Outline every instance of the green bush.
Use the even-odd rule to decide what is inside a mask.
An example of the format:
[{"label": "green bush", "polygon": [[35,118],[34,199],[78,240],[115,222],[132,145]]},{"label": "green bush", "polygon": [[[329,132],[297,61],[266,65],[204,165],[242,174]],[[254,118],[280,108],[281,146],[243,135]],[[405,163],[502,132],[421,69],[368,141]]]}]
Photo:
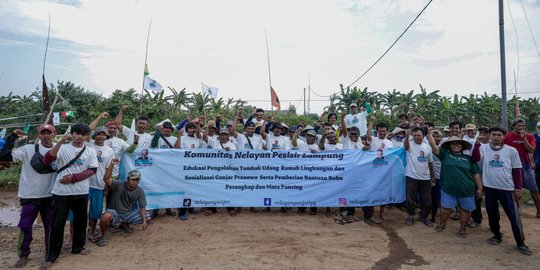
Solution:
[{"label": "green bush", "polygon": [[4,170],[0,171],[0,190],[17,190],[19,182],[20,175],[21,169],[21,164],[19,163],[20,164],[15,164],[11,166],[11,167]]}]

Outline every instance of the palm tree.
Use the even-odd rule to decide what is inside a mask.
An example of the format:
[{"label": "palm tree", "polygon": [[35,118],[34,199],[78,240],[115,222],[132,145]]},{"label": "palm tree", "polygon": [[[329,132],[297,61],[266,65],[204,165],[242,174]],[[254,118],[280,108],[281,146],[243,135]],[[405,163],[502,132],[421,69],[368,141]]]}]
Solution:
[{"label": "palm tree", "polygon": [[188,101],[191,94],[187,93],[186,92],[186,88],[181,89],[183,90],[178,91],[174,88],[172,87],[168,87],[172,94],[164,98],[168,101],[172,102],[172,108],[176,111],[181,111],[183,107],[184,108],[187,108],[188,104]]},{"label": "palm tree", "polygon": [[188,99],[188,107],[191,113],[197,115],[201,115],[205,113],[211,109],[210,102],[211,98],[206,94],[200,93],[193,93]]}]

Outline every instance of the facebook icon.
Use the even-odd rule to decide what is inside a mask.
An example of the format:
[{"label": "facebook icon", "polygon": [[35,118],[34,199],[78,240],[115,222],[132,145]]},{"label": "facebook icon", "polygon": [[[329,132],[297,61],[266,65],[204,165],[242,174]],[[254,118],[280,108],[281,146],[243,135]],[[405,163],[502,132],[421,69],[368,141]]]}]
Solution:
[{"label": "facebook icon", "polygon": [[264,198],[264,206],[271,206],[272,203],[271,198]]}]

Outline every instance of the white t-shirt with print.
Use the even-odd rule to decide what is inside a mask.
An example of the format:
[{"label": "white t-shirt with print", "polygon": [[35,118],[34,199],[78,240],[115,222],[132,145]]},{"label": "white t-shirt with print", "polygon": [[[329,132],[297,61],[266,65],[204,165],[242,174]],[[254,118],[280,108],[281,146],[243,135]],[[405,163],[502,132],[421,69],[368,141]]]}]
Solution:
[{"label": "white t-shirt with print", "polygon": [[203,148],[203,143],[205,142],[201,139],[194,136],[195,137],[191,137],[186,134],[187,135],[182,136],[181,139],[181,148],[184,149],[194,149]]},{"label": "white t-shirt with print", "polygon": [[385,139],[381,139],[377,137],[372,137],[372,139],[370,143],[370,146],[371,150],[377,150],[382,149],[393,148],[394,146],[392,142],[386,138]]},{"label": "white t-shirt with print", "polygon": [[[35,144],[29,144],[13,150],[12,153],[13,161],[22,161],[22,168],[19,181],[18,196],[20,198],[29,199],[44,198],[52,196],[51,192],[53,187],[55,177],[55,173],[44,174],[40,174],[33,169],[30,162],[35,152]],[[47,148],[40,144],[39,145],[39,153],[44,156],[52,148]],[[55,168],[54,164],[52,168]]]},{"label": "white t-shirt with print", "polygon": [[139,137],[137,148],[143,149],[151,147],[151,143],[153,136],[147,133],[140,134],[133,130],[124,126],[122,131],[124,135],[125,135],[127,139],[126,141],[130,146],[134,141],[134,136],[136,133]]},{"label": "white t-shirt with print", "polygon": [[407,163],[406,168],[406,176],[419,180],[430,180],[431,178],[428,163],[433,162],[432,154],[432,150],[430,146],[424,143],[420,144],[416,144],[415,142],[411,142],[409,148],[409,149],[406,153],[406,159]]},{"label": "white t-shirt with print", "polygon": [[[120,158],[124,152],[129,146],[125,141],[117,137],[111,137],[105,141],[105,145],[111,147],[115,156],[115,157]],[[117,177],[119,174],[119,164],[116,164],[113,169],[112,177]]]},{"label": "white t-shirt with print", "polygon": [[249,137],[249,141],[251,142],[251,147],[248,141],[248,136],[245,134],[239,134],[237,140],[238,144],[238,148],[236,149],[243,150],[250,150],[252,149],[252,145],[254,150],[263,150],[263,146],[267,144],[266,143],[259,135],[255,134],[253,136]]},{"label": "white t-shirt with print", "polygon": [[341,143],[331,144],[325,143],[324,145],[325,151],[335,150],[339,150],[343,149],[343,144]]},{"label": "white t-shirt with print", "polygon": [[172,136],[166,137],[165,137],[170,144],[170,147],[161,136],[159,139],[158,144],[158,148],[163,149],[170,149],[174,148],[174,146],[177,140],[177,137]]},{"label": "white t-shirt with print", "polygon": [[221,143],[219,139],[215,140],[209,140],[208,142],[210,146],[214,149],[224,149],[229,148],[229,150],[237,150],[236,146],[232,143],[233,142],[228,141],[225,143]]},{"label": "white t-shirt with print", "polygon": [[[68,195],[83,195],[89,193],[89,179],[77,182],[74,184],[63,184],[58,181],[66,175],[80,173],[90,168],[98,168],[98,163],[95,150],[87,146],[86,149],[76,162],[72,165],[58,174],[55,180],[52,192],[55,195],[67,196]],[[83,148],[79,148],[75,147],[71,144],[63,144],[57,154],[56,164],[59,169],[70,162]]]},{"label": "white t-shirt with print", "polygon": [[298,150],[312,152],[319,152],[321,151],[317,143],[309,144],[303,141],[299,140],[297,140],[297,147],[295,147],[292,149]]},{"label": "white t-shirt with print", "polygon": [[341,141],[343,142],[343,149],[358,149],[362,150],[364,146],[360,139],[357,140],[357,142],[353,142],[349,137],[341,137]]},{"label": "white t-shirt with print", "polygon": [[291,148],[290,142],[288,138],[284,136],[274,136],[274,134],[269,134],[268,133],[266,142],[268,146],[269,150],[290,150]]},{"label": "white t-shirt with print", "polygon": [[515,190],[512,173],[512,169],[517,168],[522,168],[521,161],[517,150],[513,147],[505,145],[498,151],[493,150],[489,144],[484,144],[480,146],[480,152],[482,164],[482,174],[483,186],[503,190],[511,191]]},{"label": "white t-shirt with print", "polygon": [[476,142],[476,137],[474,137],[472,138],[467,135],[465,135],[464,137],[463,135],[463,140],[464,140],[470,143],[471,145],[471,149],[469,150],[464,150],[463,153],[468,155],[472,155],[472,149],[474,146]]},{"label": "white t-shirt with print", "polygon": [[110,164],[111,161],[114,157],[114,153],[113,149],[106,145],[102,146],[98,146],[93,142],[86,144],[87,148],[92,148],[95,150],[98,164],[97,170],[95,174],[89,178],[89,187],[101,190],[103,190],[105,186],[105,182],[103,181],[103,177],[105,173],[106,169]]},{"label": "white t-shirt with print", "polygon": [[348,128],[350,128],[354,126],[358,128],[361,136],[366,134],[367,130],[367,123],[366,118],[368,114],[366,111],[364,111],[359,113],[352,115],[354,114],[347,114],[345,118],[346,126]]}]

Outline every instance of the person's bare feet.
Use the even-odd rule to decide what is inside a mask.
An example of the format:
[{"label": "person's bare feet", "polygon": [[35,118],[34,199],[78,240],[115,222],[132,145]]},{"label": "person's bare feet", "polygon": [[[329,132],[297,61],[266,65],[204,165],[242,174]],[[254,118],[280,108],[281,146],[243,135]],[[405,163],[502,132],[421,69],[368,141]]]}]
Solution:
[{"label": "person's bare feet", "polygon": [[19,257],[19,260],[15,263],[14,267],[17,268],[21,268],[25,266],[27,264],[28,260],[28,256],[23,256]]},{"label": "person's bare feet", "polygon": [[67,237],[69,238],[64,239],[63,248],[63,250],[67,251],[71,250],[72,246],[72,241],[71,237]]},{"label": "person's bare feet", "polygon": [[90,250],[89,250],[85,248],[83,249],[76,254],[83,255],[88,255],[90,254]]},{"label": "person's bare feet", "polygon": [[42,263],[40,267],[40,270],[47,270],[51,269],[52,263],[53,262],[50,262],[46,261]]}]

